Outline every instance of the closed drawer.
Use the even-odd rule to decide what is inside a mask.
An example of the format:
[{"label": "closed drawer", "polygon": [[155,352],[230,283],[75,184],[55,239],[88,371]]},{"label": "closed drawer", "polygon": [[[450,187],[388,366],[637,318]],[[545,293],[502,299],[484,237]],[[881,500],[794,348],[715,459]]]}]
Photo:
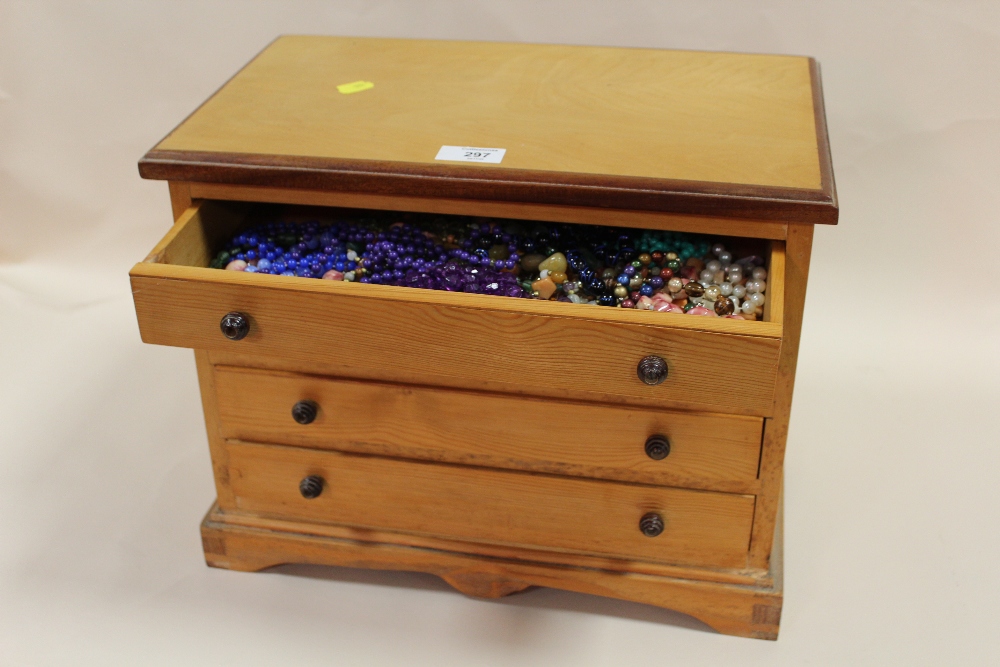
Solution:
[{"label": "closed drawer", "polygon": [[[273,517],[322,522],[363,528],[389,530],[454,539],[659,562],[726,568],[745,567],[754,507],[754,496],[665,488],[408,461],[231,441],[226,443],[228,476],[237,510]],[[300,492],[300,482],[309,475],[323,478],[320,496],[308,500]],[[664,530],[653,538],[643,533],[639,522],[652,513],[660,517]]]},{"label": "closed drawer", "polygon": [[[741,492],[755,492],[763,419],[754,417],[683,413],[660,410],[598,405],[339,379],[223,366],[214,369],[221,433],[226,438],[589,477]],[[293,417],[293,408],[301,402],[307,406],[299,418],[310,423],[300,424]]]},{"label": "closed drawer", "polygon": [[[210,202],[190,208],[149,256],[131,270],[132,289],[141,334],[144,342],[196,348],[215,352],[281,359],[320,374],[556,397],[763,416],[771,416],[781,334],[780,321],[751,322],[522,299],[205,269],[217,245],[241,224],[241,209],[233,204]],[[637,377],[638,363],[650,354],[663,358],[669,370],[665,381],[652,387]],[[228,340],[220,330],[220,321],[231,310],[247,314],[250,333],[240,341]],[[780,318],[781,262],[772,261],[772,316]]]}]

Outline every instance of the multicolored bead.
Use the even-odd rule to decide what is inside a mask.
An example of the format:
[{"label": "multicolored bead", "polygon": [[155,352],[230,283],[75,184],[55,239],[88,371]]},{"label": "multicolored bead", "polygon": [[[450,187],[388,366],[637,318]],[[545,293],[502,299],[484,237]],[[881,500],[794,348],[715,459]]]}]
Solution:
[{"label": "multicolored bead", "polygon": [[735,310],[735,304],[730,298],[722,297],[724,298],[717,299],[714,304],[714,310],[717,315],[722,316],[731,315]]},{"label": "multicolored bead", "polygon": [[531,223],[450,216],[369,212],[365,217],[326,221],[274,221],[240,231],[209,263],[210,267],[252,273],[388,285],[513,297],[529,297],[575,303],[754,320],[762,316],[768,275],[760,255],[748,255],[736,261],[722,242],[709,243],[702,235],[608,227]]}]

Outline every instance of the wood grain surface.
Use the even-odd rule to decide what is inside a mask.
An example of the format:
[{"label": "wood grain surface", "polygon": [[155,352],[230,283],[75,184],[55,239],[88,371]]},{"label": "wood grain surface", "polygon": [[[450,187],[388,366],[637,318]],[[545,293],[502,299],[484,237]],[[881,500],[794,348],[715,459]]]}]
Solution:
[{"label": "wood grain surface", "polygon": [[791,413],[794,385],[814,230],[812,226],[795,226],[787,239],[785,262],[785,320],[786,332],[781,345],[778,374],[771,418],[766,420],[762,447],[760,471],[761,490],[755,519],[751,549],[751,562],[753,567],[768,568],[779,511],[784,477],[783,466]]},{"label": "wood grain surface", "polygon": [[[227,440],[229,478],[237,509],[272,517],[298,519],[455,538],[479,542],[528,546],[543,549],[720,568],[745,567],[754,505],[754,496],[625,484],[337,453]],[[646,537],[639,529],[639,520],[648,512],[660,513],[667,528],[657,537]],[[317,499],[304,499],[299,491],[299,481],[312,474],[324,478],[323,492]]]},{"label": "wood grain surface", "polygon": [[[508,149],[499,168],[757,185],[819,190],[821,183],[809,58],[804,57],[532,44],[307,36],[285,36],[275,41],[155,148],[162,150],[314,157],[431,164],[442,145],[499,147]],[[373,81],[376,87],[361,94],[343,95],[334,86],[359,79]]]},{"label": "wood grain surface", "polygon": [[218,395],[215,382],[216,377],[207,352],[200,350],[194,351],[207,438],[212,462],[213,474],[218,502],[224,506],[231,506],[235,502],[229,481],[228,452],[224,445],[224,438],[220,426]]},{"label": "wood grain surface", "polygon": [[296,532],[307,535],[378,544],[390,544],[494,558],[524,560],[533,562],[617,572],[630,572],[702,581],[709,581],[770,588],[774,583],[772,571],[745,568],[711,568],[668,564],[636,559],[582,554],[548,550],[523,546],[513,546],[407,533],[383,529],[363,528],[325,523],[296,521],[262,516],[258,514],[240,511],[231,503],[224,506],[220,498],[217,504],[218,510],[224,513],[226,524],[273,530],[287,530],[292,523]]},{"label": "wood grain surface", "polygon": [[[234,233],[244,221],[248,205],[242,205],[230,202],[222,203],[207,201],[188,208],[176,216],[175,223],[167,233],[147,255],[145,262],[184,266],[207,267],[214,256],[214,249],[228,242]],[[185,193],[181,190],[176,196],[183,197]]]},{"label": "wood grain surface", "polygon": [[[566,317],[543,316],[502,310],[507,299],[495,297],[499,310],[475,309],[423,303],[421,297],[433,292],[406,288],[386,288],[416,298],[397,301],[370,298],[379,286],[313,281],[155,264],[140,264],[132,270],[132,288],[140,330],[144,342],[281,359],[303,364],[315,373],[417,384],[432,384],[545,396],[766,416],[770,415],[779,341],[771,338],[724,334]],[[645,355],[659,355],[667,361],[669,372],[666,381],[656,386],[645,385],[636,377],[636,366]],[[248,314],[252,323],[248,337],[237,342],[225,338],[218,329],[221,318],[231,310]]]},{"label": "wood grain surface", "polygon": [[[825,177],[829,151],[819,145],[828,138],[817,120],[823,106],[813,62],[805,57],[547,45],[291,36],[277,39],[140,161],[140,173],[146,178],[376,193],[579,205],[809,222],[836,222],[837,210],[831,180]],[[434,160],[441,145],[506,148],[501,164],[448,163]],[[335,86],[358,77],[375,82],[373,89],[351,95],[340,95]]]},{"label": "wood grain surface", "polygon": [[[272,521],[232,515],[213,507],[202,524],[202,538],[206,560],[210,566],[246,571],[255,571],[286,563],[306,563],[368,568],[427,572],[440,576],[463,592],[480,597],[523,589],[523,585],[544,586],[656,605],[689,614],[724,634],[773,640],[777,638],[782,607],[783,589],[780,557],[775,557],[768,585],[738,585],[663,575],[534,561],[530,552],[513,551],[508,557],[482,557],[466,553],[314,534],[311,524],[291,521]],[[780,556],[780,540],[775,553]]]},{"label": "wood grain surface", "polygon": [[770,245],[770,255],[768,265],[767,286],[763,317],[765,321],[782,323],[784,315],[785,281],[785,242],[772,241]]},{"label": "wood grain surface", "polygon": [[[223,366],[215,368],[214,382],[221,434],[226,438],[567,475],[745,493],[755,493],[762,429],[762,418],[628,408],[339,379]],[[319,408],[315,421],[307,425],[298,424],[291,416],[291,407],[301,400],[313,401]],[[668,457],[654,461],[645,453],[645,442],[650,435],[664,435],[671,443]]]}]

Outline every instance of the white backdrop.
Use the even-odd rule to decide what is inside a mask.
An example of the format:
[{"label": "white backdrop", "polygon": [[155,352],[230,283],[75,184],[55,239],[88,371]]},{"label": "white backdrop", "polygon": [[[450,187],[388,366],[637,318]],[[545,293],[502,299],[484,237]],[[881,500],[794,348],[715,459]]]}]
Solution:
[{"label": "white backdrop", "polygon": [[[1000,663],[997,604],[1000,594],[1000,438],[997,431],[1000,356],[1000,301],[997,297],[1000,184],[1000,4],[944,2],[546,2],[537,0],[460,2],[0,2],[0,665],[670,665],[983,665]],[[274,36],[283,33],[427,37],[813,54],[821,61],[841,213],[840,226],[817,229],[786,468],[785,606],[777,643],[718,636],[687,617],[645,606],[541,589],[493,603],[466,599],[429,575],[302,567],[258,575],[208,569],[203,564],[197,527],[214,494],[191,351],[141,345],[126,274],[171,224],[166,185],[138,179],[136,160]]]}]

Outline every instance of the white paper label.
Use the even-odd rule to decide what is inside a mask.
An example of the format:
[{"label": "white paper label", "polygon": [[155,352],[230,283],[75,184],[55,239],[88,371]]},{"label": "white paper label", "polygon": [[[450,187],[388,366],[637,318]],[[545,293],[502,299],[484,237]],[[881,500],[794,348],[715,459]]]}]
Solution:
[{"label": "white paper label", "polygon": [[488,148],[457,146],[448,146],[446,145],[441,147],[435,159],[437,160],[471,162],[488,163],[500,164],[503,159],[506,149],[502,148]]}]

